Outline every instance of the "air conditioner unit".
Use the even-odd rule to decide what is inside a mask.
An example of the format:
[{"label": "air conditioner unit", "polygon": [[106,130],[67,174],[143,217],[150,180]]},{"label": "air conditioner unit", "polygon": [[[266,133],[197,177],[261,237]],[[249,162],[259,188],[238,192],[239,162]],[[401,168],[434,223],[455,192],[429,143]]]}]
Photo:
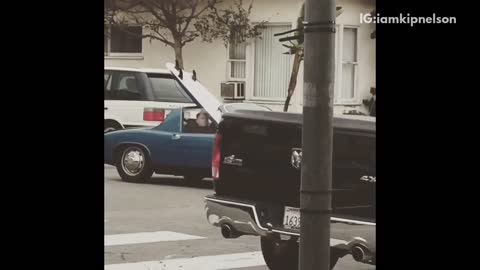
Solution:
[{"label": "air conditioner unit", "polygon": [[221,82],[221,95],[224,99],[237,100],[244,100],[245,98],[245,82],[239,81],[229,81],[225,82]]}]

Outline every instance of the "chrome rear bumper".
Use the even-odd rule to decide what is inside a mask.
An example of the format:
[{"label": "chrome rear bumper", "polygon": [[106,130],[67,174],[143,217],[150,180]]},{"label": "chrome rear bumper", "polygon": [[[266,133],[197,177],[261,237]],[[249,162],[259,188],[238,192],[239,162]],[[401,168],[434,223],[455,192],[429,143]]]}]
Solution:
[{"label": "chrome rear bumper", "polygon": [[[210,224],[214,226],[221,227],[226,225],[232,228],[237,236],[242,235],[251,235],[267,237],[274,236],[282,236],[287,235],[297,237],[299,236],[299,232],[273,226],[262,219],[263,212],[257,209],[256,203],[245,201],[227,199],[210,195],[205,198],[206,206],[206,215]],[[376,223],[360,221],[331,217],[331,238],[330,243],[331,247],[343,250],[353,255],[355,259],[367,263],[375,263],[375,235]]]}]

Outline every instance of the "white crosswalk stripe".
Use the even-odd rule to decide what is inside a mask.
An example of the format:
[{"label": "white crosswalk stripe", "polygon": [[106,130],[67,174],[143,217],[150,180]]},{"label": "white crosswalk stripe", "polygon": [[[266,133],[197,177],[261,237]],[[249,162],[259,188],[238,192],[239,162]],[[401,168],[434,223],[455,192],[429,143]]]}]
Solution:
[{"label": "white crosswalk stripe", "polygon": [[128,245],[137,244],[151,243],[169,241],[193,240],[200,239],[204,239],[205,237],[198,236],[168,231],[158,231],[154,232],[150,232],[132,233],[125,234],[105,235],[104,246]]},{"label": "white crosswalk stripe", "polygon": [[157,261],[151,261],[105,265],[105,270],[180,270],[221,270],[237,268],[260,266],[265,265],[261,252],[247,252],[245,253],[241,253],[207,256],[202,256],[190,258],[184,258],[172,259]]}]

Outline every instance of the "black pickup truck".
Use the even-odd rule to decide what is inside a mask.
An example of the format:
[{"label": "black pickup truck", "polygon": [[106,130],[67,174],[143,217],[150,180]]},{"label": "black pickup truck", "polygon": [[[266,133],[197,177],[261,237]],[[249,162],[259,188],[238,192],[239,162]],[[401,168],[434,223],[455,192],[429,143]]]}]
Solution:
[{"label": "black pickup truck", "polygon": [[[238,111],[223,115],[216,135],[212,160],[212,167],[215,194],[206,197],[206,215],[210,224],[220,227],[222,235],[226,238],[236,238],[243,235],[251,235],[260,236],[263,255],[267,265],[272,270],[297,269],[298,261],[300,223],[299,198],[301,163],[301,148],[302,114],[255,111]],[[358,119],[335,117],[334,122],[332,188],[331,245],[331,269],[338,259],[348,254],[352,255],[355,260],[374,265],[376,260],[375,239],[375,219],[376,153],[375,140],[376,136],[375,117],[357,117]]]}]

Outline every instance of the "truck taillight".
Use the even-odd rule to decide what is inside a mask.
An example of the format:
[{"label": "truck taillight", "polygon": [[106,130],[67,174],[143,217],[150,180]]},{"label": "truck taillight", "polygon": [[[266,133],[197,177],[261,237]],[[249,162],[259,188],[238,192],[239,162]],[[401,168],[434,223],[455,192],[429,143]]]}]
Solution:
[{"label": "truck taillight", "polygon": [[144,108],[143,119],[145,121],[164,121],[165,117],[165,112],[163,109],[153,108]]},{"label": "truck taillight", "polygon": [[220,162],[221,156],[221,145],[222,135],[219,133],[217,133],[214,140],[213,150],[212,159],[212,176],[214,180],[217,180],[219,177]]}]

